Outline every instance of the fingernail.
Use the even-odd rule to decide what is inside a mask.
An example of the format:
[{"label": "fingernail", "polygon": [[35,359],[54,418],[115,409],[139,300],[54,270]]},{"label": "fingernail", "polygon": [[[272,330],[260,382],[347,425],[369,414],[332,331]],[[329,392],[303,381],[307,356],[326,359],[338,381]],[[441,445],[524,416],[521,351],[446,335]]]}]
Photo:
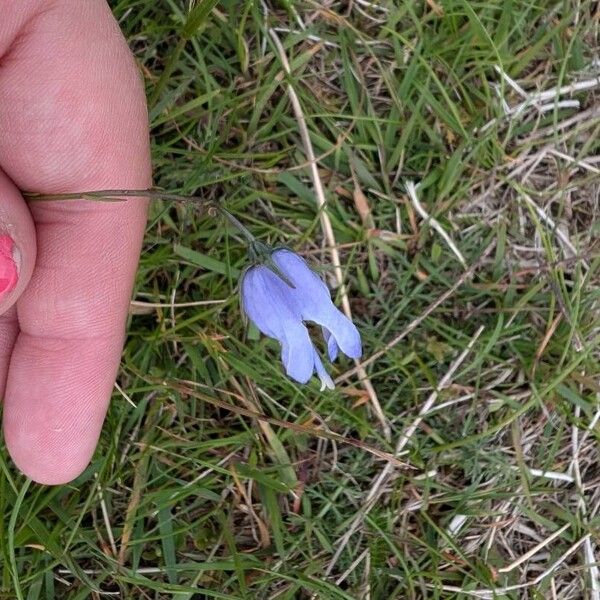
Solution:
[{"label": "fingernail", "polygon": [[18,279],[18,273],[17,266],[14,259],[14,241],[9,235],[0,235],[0,294],[3,294],[12,291],[16,286]]}]

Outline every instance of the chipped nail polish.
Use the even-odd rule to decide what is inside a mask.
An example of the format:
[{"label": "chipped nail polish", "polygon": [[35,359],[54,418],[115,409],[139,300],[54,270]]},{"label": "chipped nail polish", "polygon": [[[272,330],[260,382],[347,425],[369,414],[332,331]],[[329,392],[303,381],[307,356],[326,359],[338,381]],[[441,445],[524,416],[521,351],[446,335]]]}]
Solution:
[{"label": "chipped nail polish", "polygon": [[0,235],[0,294],[12,291],[16,285],[18,280],[18,275],[17,266],[15,262],[13,254],[14,246],[14,241],[9,235]]}]

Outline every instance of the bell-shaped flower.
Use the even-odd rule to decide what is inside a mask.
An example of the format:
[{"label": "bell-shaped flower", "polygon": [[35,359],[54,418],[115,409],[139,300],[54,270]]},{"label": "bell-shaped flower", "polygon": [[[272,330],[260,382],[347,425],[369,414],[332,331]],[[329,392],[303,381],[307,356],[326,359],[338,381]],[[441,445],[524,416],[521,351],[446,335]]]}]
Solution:
[{"label": "bell-shaped flower", "polygon": [[271,267],[268,263],[257,264],[249,268],[244,275],[241,285],[242,301],[245,312],[262,333],[279,341],[281,345],[281,357],[288,376],[301,383],[306,383],[316,370],[322,384],[321,389],[334,387],[333,381],[323,365],[320,357],[311,341],[305,322],[314,322],[322,327],[330,360],[335,360],[339,350],[351,358],[359,358],[362,352],[360,335],[354,324],[334,306],[327,287],[302,258],[290,250],[278,249],[270,254]]}]

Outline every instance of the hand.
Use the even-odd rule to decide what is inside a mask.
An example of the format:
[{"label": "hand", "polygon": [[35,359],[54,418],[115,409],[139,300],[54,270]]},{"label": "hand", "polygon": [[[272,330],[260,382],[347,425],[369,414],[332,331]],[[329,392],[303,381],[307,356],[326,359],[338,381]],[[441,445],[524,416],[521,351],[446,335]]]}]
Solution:
[{"label": "hand", "polygon": [[60,193],[112,188],[145,188],[151,185],[146,103],[141,78],[124,39],[104,0],[0,0],[0,237],[8,235],[14,242],[13,256],[18,266],[19,278],[11,292],[6,277],[0,299],[0,395],[4,397],[4,435],[12,458],[22,471],[37,482],[56,484],[70,481],[86,467],[94,451],[113,388],[122,349],[127,312],[146,220],[146,202],[139,198],[120,203],[73,201],[26,203],[19,190],[43,193]]}]

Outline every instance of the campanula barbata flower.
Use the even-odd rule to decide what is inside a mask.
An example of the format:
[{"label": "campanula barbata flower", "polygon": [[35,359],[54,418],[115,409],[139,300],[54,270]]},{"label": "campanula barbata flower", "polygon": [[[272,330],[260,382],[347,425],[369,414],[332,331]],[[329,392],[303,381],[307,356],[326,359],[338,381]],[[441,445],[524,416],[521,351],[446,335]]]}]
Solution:
[{"label": "campanula barbata flower", "polygon": [[300,256],[287,249],[276,249],[270,253],[268,263],[256,264],[248,269],[243,277],[241,285],[242,304],[247,315],[262,333],[279,341],[281,345],[281,358],[288,376],[301,383],[307,383],[315,371],[322,382],[321,389],[333,389],[334,384],[309,336],[305,323],[309,321],[321,325],[331,361],[335,361],[339,350],[351,358],[359,358],[362,352],[360,335],[354,324],[333,305],[328,288]]}]

